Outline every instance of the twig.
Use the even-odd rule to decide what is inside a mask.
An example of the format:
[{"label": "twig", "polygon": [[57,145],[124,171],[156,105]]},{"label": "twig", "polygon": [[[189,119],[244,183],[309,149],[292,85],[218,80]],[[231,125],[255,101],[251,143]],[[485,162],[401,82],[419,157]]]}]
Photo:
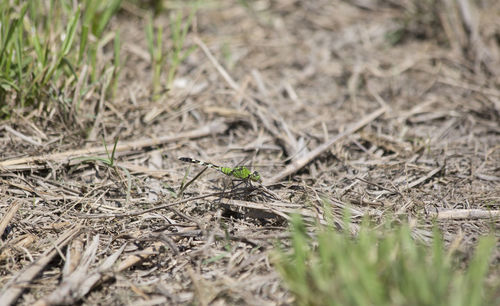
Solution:
[{"label": "twig", "polygon": [[90,219],[99,218],[115,218],[135,216],[140,215],[157,210],[166,208],[188,202],[209,197],[215,197],[224,195],[224,192],[216,192],[218,193],[213,193],[187,199],[186,199],[172,203],[162,205],[143,210],[139,210],[127,213],[111,214],[82,214],[78,217]]},{"label": "twig", "polygon": [[208,167],[206,167],[202,170],[193,178],[187,183],[185,185],[181,185],[180,189],[178,193],[178,195],[182,195],[189,185],[190,185],[208,169]]},{"label": "twig", "polygon": [[[105,276],[105,272],[111,269],[112,266],[117,260],[122,253],[127,243],[124,244],[110,256],[103,260],[99,267],[94,268],[92,271],[88,271],[91,265],[95,260],[97,251],[99,244],[99,235],[94,236],[92,243],[87,248],[78,262],[78,265],[75,270],[68,274],[63,276],[63,280],[59,286],[47,296],[37,301],[33,306],[58,305],[69,305],[74,304],[82,298]],[[70,253],[68,249],[68,258]]]},{"label": "twig", "polygon": [[401,193],[396,189],[390,189],[378,184],[368,181],[363,178],[359,177],[354,178],[360,181],[364,182],[370,185],[372,185],[389,192],[391,193],[395,193],[399,195],[401,195]]},{"label": "twig", "polygon": [[362,119],[348,128],[347,130],[340,134],[332,138],[328,141],[307,154],[303,158],[296,160],[282,171],[278,174],[265,182],[264,184],[272,184],[277,182],[293,174],[301,169],[315,158],[323,153],[331,147],[335,143],[345,137],[355,132],[360,129],[386,112],[387,108],[383,107],[376,111],[366,116]]},{"label": "twig", "polygon": [[225,80],[230,86],[233,90],[238,91],[240,87],[239,86],[231,77],[223,67],[222,67],[211,53],[208,48],[203,42],[201,39],[195,36],[194,38],[194,42],[199,46],[208,58]]},{"label": "twig", "polygon": [[402,188],[404,192],[405,191],[408,190],[426,181],[435,175],[443,169],[443,165],[432,170],[424,176],[414,181],[407,185]]},{"label": "twig", "polygon": [[[243,208],[247,210],[244,214],[248,217],[260,219],[269,219],[277,217],[281,217],[285,220],[290,220],[289,216],[290,212],[295,212],[294,210],[290,209],[285,212],[280,210],[279,208],[273,207],[272,202],[271,204],[263,203],[259,203],[241,200],[231,199],[228,203],[224,204],[232,207]],[[298,212],[299,210],[295,211]]]},{"label": "twig", "polygon": [[[255,111],[253,112],[261,121],[266,130],[270,132],[274,137],[282,139],[286,143],[288,147],[296,148],[289,140],[290,137],[286,138],[282,137],[275,127],[275,125],[281,124],[285,126],[285,120],[281,118],[276,119],[278,112],[274,110],[269,106],[265,108],[255,101],[255,99],[245,93],[243,88],[237,84],[237,83],[217,60],[212,54],[208,48],[200,38],[196,37],[194,39],[195,43],[199,46],[220,74],[231,88],[239,94],[240,94],[250,103],[252,107]],[[274,122],[273,125],[265,115],[269,115]],[[288,152],[290,155],[297,152]]]},{"label": "twig", "polygon": [[23,140],[31,144],[38,146],[42,146],[43,144],[39,142],[34,140],[30,137],[23,134],[11,128],[10,126],[6,125],[5,124],[4,128],[6,131]]},{"label": "twig", "polygon": [[120,263],[116,269],[117,272],[120,272],[144,260],[153,255],[155,255],[159,253],[163,244],[163,242],[159,241],[154,243],[153,244],[153,245],[141,251],[136,254],[130,255],[124,260]]},{"label": "twig", "polygon": [[478,85],[462,82],[449,78],[445,79],[446,78],[442,78],[437,81],[439,82],[450,86],[451,86],[460,88],[477,92],[487,95],[490,95],[496,97],[500,97],[500,91],[496,90],[492,88],[484,88]]},{"label": "twig", "polygon": [[0,236],[2,236],[6,228],[14,216],[21,205],[21,202],[19,201],[14,201],[14,203],[10,205],[8,210],[6,214],[3,217],[0,222]]},{"label": "twig", "polygon": [[470,209],[456,209],[454,210],[449,210],[431,213],[431,216],[435,217],[439,220],[448,220],[469,219],[491,219],[500,217],[500,210],[494,210]]},{"label": "twig", "polygon": [[44,252],[41,257],[24,270],[19,272],[4,286],[0,292],[0,300],[3,305],[10,305],[14,303],[29,284],[53,259],[58,253],[57,249],[60,249],[66,245],[77,236],[79,235],[81,228],[79,225],[64,232],[54,244],[54,245]]},{"label": "twig", "polygon": [[[210,124],[202,127],[198,129],[175,135],[140,140],[122,143],[117,145],[116,152],[121,152],[134,149],[153,146],[175,141],[182,139],[189,139],[198,138],[214,134],[222,133],[227,129],[227,125],[222,122],[213,122]],[[86,155],[92,155],[105,153],[106,151],[104,146],[62,152],[46,155],[42,155],[30,157],[7,160],[0,162],[0,172],[4,169],[14,170],[23,167],[28,163],[68,160],[72,157],[80,157]]]}]

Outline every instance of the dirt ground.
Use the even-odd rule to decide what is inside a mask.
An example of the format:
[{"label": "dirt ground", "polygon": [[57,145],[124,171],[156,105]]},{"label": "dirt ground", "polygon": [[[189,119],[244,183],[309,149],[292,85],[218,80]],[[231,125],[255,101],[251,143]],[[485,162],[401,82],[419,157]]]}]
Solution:
[{"label": "dirt ground", "polygon": [[[62,276],[84,258],[72,280],[88,280],[75,288],[90,292],[81,300],[84,305],[225,304],[271,305],[294,302],[273,266],[272,255],[277,241],[287,242],[288,217],[296,211],[311,223],[324,222],[323,207],[330,204],[340,227],[343,210],[351,211],[351,230],[355,233],[362,216],[408,220],[414,227],[414,237],[427,241],[432,232],[432,222],[436,219],[449,245],[469,256],[479,235],[493,232],[500,237],[500,1],[469,1],[426,1],[387,1],[285,0],[243,2],[223,0],[205,3],[198,10],[186,44],[198,46],[180,67],[172,89],[155,101],[151,97],[151,66],[144,33],[146,9],[125,4],[110,26],[121,33],[123,65],[115,98],[105,100],[99,87],[88,92],[82,100],[82,114],[70,120],[59,111],[34,110],[27,116],[13,116],[0,133],[2,150],[0,165],[1,221],[0,286],[7,288],[14,279],[27,285],[19,301],[22,306],[58,300],[71,285],[61,285]],[[229,166],[245,164],[261,173],[263,184],[232,186],[222,173],[209,169],[178,194],[181,184],[191,181],[204,167],[181,162],[178,157],[189,157]],[[102,135],[111,149],[115,137],[119,138],[115,169],[81,157],[103,156]],[[100,59],[104,62],[114,51],[104,46]],[[168,19],[159,17],[155,22],[168,28]],[[26,268],[36,259],[39,270]],[[114,265],[115,272],[106,271],[106,262]],[[494,264],[498,266],[500,253],[497,249]]]}]

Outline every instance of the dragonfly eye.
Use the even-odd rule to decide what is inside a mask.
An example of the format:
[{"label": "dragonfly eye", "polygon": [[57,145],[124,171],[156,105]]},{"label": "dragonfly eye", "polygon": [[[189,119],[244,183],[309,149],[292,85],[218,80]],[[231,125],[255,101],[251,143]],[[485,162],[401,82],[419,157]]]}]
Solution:
[{"label": "dragonfly eye", "polygon": [[257,171],[253,171],[251,175],[254,179],[255,180],[260,181],[261,177],[259,173]]}]

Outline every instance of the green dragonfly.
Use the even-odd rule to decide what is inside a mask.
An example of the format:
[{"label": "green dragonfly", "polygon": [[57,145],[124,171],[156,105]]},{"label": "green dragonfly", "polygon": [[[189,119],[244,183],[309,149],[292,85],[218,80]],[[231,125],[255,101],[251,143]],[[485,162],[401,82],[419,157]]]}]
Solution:
[{"label": "green dragonfly", "polygon": [[257,182],[261,182],[261,178],[260,174],[256,171],[250,171],[246,166],[226,167],[218,166],[212,163],[205,162],[187,157],[180,157],[179,160],[186,162],[197,164],[210,168],[215,169],[219,171],[228,176],[230,176],[240,180],[248,182],[251,181]]}]

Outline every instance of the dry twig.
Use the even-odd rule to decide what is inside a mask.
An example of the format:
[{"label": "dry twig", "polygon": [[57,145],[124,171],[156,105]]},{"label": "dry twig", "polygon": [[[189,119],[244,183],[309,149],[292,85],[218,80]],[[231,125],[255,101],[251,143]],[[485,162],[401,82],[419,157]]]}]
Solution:
[{"label": "dry twig", "polygon": [[[70,273],[63,275],[63,280],[59,287],[46,297],[43,298],[35,303],[34,306],[54,305],[58,305],[62,304],[67,305],[74,304],[87,294],[103,276],[103,273],[109,270],[116,261],[123,251],[126,245],[124,244],[101,264],[101,266],[91,272],[88,271],[90,266],[95,260],[97,251],[99,244],[99,235],[95,235],[91,244],[87,248],[78,263],[78,265],[75,270]],[[66,265],[68,265],[72,262],[69,247],[67,251]],[[65,267],[65,271],[69,270]]]},{"label": "dry twig", "polygon": [[19,272],[4,286],[0,292],[0,301],[5,305],[13,304],[29,284],[52,260],[58,253],[58,251],[80,234],[81,226],[78,225],[64,232],[54,244],[54,245],[45,251],[37,260],[24,270]]},{"label": "dry twig", "polygon": [[376,111],[366,116],[351,126],[345,131],[338,135],[332,138],[325,143],[319,146],[315,149],[303,157],[295,161],[289,165],[282,171],[275,176],[265,181],[264,184],[272,184],[277,182],[289,176],[303,168],[306,165],[330,148],[333,144],[347,136],[355,132],[360,129],[386,112],[386,108],[382,107]]},{"label": "dry twig", "polygon": [[[121,152],[141,148],[149,147],[163,144],[183,139],[193,139],[224,132],[227,128],[227,124],[220,122],[213,122],[206,126],[190,131],[171,136],[165,136],[152,139],[146,139],[121,143],[116,146],[116,152]],[[54,161],[59,162],[66,161],[73,157],[79,157],[87,155],[107,153],[105,146],[91,148],[75,150],[37,156],[22,158],[7,160],[0,162],[0,170],[6,169],[13,170],[25,167],[25,164],[29,164],[39,162],[43,162]]]},{"label": "dry twig", "polygon": [[470,219],[495,219],[500,217],[500,210],[494,210],[488,211],[490,210],[474,209],[456,209],[454,210],[449,210],[431,213],[430,215],[435,217],[439,220],[449,220]]},{"label": "dry twig", "polygon": [[10,205],[8,210],[7,212],[2,218],[0,222],[0,236],[2,236],[6,228],[14,216],[21,205],[23,203],[20,201],[15,201],[14,203]]}]

